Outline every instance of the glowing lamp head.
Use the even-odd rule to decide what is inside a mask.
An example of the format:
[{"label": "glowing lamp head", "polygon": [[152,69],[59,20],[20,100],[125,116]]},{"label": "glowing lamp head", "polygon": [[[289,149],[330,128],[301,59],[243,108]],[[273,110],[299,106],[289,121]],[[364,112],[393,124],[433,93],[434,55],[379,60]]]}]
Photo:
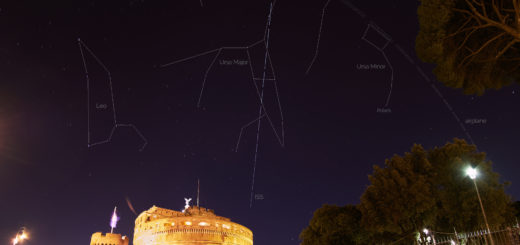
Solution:
[{"label": "glowing lamp head", "polygon": [[424,234],[428,235],[429,231],[428,229],[424,228],[423,231]]},{"label": "glowing lamp head", "polygon": [[477,174],[477,170],[474,168],[468,167],[466,170],[466,174],[472,179],[474,180],[476,178]]},{"label": "glowing lamp head", "polygon": [[17,245],[19,241],[19,239],[17,235],[13,240],[13,245]]}]

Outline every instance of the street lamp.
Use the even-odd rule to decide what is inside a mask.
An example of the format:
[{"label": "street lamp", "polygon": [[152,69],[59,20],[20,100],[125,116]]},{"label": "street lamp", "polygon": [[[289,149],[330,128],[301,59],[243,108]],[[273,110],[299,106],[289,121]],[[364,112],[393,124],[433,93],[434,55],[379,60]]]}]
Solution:
[{"label": "street lamp", "polygon": [[25,232],[25,228],[23,228],[22,231],[18,232],[18,233],[14,239],[12,241],[13,245],[16,245],[26,239],[28,239],[27,233]]},{"label": "street lamp", "polygon": [[426,239],[429,244],[430,240],[433,240],[433,244],[436,245],[436,242],[435,237],[432,231],[431,237],[430,235],[429,237],[428,235],[430,232],[426,227],[425,229],[424,227],[423,232],[426,236]]},{"label": "street lamp", "polygon": [[489,238],[490,242],[491,245],[494,245],[487,219],[484,209],[481,199],[476,182],[476,178],[478,174],[477,170],[475,168],[469,167],[466,169],[466,173],[472,180],[474,184],[482,212],[488,233]]},{"label": "street lamp", "polygon": [[477,170],[474,168],[469,167],[466,169],[466,173],[472,180],[476,179],[477,174]]}]

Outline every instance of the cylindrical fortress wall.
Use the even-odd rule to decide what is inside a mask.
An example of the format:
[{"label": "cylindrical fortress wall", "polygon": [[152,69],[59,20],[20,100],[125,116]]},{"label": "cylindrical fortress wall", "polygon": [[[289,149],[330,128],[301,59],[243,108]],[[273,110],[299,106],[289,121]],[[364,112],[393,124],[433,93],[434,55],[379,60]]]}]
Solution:
[{"label": "cylindrical fortress wall", "polygon": [[210,210],[197,207],[191,207],[182,212],[154,207],[142,213],[136,220],[134,234],[134,245],[146,245],[150,244],[159,245],[168,245],[172,244],[187,245],[195,244],[202,245],[206,244],[239,245],[253,245],[253,233],[246,227],[236,223],[232,222],[228,218],[217,216]]}]

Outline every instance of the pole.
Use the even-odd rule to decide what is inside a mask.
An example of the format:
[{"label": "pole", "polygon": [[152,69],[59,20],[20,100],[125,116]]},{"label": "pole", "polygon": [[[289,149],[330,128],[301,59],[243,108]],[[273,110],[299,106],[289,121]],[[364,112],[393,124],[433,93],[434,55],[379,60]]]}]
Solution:
[{"label": "pole", "polygon": [[198,179],[198,183],[197,198],[197,207],[199,207],[199,201],[200,187],[200,179]]},{"label": "pole", "polygon": [[457,232],[455,228],[456,227],[452,227],[454,228],[454,232],[456,241],[456,244],[459,244],[459,241]]},{"label": "pole", "polygon": [[477,194],[480,205],[484,219],[486,225],[487,231],[488,229],[488,234],[490,242],[491,245],[495,245],[494,244],[491,233],[487,219],[484,209],[481,199],[475,179],[473,179],[473,181]]}]

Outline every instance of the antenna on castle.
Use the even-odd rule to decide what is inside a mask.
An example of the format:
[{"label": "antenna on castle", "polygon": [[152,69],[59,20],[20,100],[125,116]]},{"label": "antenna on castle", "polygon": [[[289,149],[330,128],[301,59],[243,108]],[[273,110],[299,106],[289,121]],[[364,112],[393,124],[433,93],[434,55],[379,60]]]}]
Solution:
[{"label": "antenna on castle", "polygon": [[200,180],[198,177],[198,182],[197,197],[197,206],[199,209],[199,202],[200,188]]}]

